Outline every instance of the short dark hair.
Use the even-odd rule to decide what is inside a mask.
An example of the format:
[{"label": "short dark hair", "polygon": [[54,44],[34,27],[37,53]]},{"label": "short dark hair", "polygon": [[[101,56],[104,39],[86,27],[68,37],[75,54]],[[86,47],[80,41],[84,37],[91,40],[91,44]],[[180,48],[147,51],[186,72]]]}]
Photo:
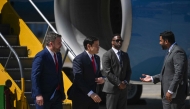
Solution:
[{"label": "short dark hair", "polygon": [[172,44],[175,43],[175,37],[172,31],[165,31],[161,33],[160,32],[160,37],[161,35],[163,40],[168,40],[168,42]]},{"label": "short dark hair", "polygon": [[114,38],[116,36],[120,36],[121,38],[121,35],[117,33],[115,34],[113,34],[112,38]]},{"label": "short dark hair", "polygon": [[45,39],[45,43],[48,47],[49,45],[50,42],[54,42],[57,37],[61,37],[62,36],[58,34],[53,32],[49,32],[49,34],[48,32]]},{"label": "short dark hair", "polygon": [[95,37],[87,37],[83,42],[84,49],[87,50],[87,44],[90,44],[92,47],[92,43],[93,45],[94,41],[98,41],[99,39]]}]

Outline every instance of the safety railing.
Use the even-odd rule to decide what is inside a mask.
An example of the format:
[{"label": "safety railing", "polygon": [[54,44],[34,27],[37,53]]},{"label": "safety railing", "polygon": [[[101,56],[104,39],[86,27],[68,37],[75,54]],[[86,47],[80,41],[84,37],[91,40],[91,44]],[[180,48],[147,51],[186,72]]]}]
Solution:
[{"label": "safety railing", "polygon": [[14,49],[13,49],[4,37],[0,32],[0,36],[8,47],[9,47],[10,51],[10,52],[9,56],[4,66],[6,70],[6,67],[11,57],[12,53],[13,53],[18,62],[19,67],[20,71],[21,79],[21,90],[24,94],[25,89],[24,84],[25,84],[24,79],[23,70],[22,65],[18,56]]},{"label": "safety railing", "polygon": [[[29,0],[29,1],[33,6],[36,10],[41,16],[45,21],[48,25],[49,26],[48,29],[49,29],[49,27],[56,33],[58,34],[58,33],[51,24],[37,7],[32,0]],[[73,56],[76,57],[76,54],[73,52],[73,50],[70,48],[70,46],[66,43],[66,41],[62,38],[62,44],[66,47],[66,51],[63,59],[63,64],[64,64],[66,57],[69,51]],[[47,38],[45,36],[43,41],[44,42],[44,40]],[[43,46],[43,43],[42,46]],[[46,35],[45,35],[46,36]]]}]

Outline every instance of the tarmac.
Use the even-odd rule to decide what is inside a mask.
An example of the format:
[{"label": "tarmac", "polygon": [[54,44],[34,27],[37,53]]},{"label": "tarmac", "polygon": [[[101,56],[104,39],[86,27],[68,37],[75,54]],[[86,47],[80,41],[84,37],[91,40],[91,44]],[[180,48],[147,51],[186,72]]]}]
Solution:
[{"label": "tarmac", "polygon": [[[164,109],[162,108],[161,93],[161,89],[160,85],[143,85],[143,91],[141,97],[141,99],[135,104],[129,104],[127,109]],[[190,109],[190,96],[188,96],[186,100],[186,109]],[[106,108],[105,104],[101,104],[100,107],[100,109],[106,109]]]}]

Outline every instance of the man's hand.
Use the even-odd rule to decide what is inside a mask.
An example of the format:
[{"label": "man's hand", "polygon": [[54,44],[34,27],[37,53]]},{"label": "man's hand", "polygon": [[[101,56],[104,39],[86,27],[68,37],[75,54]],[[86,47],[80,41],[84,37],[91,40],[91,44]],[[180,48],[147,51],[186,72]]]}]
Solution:
[{"label": "man's hand", "polygon": [[172,94],[168,92],[166,94],[166,98],[170,103],[172,100]]},{"label": "man's hand", "polygon": [[140,76],[140,80],[143,82],[151,82],[152,80],[150,75],[143,74],[141,75],[145,77],[146,78],[141,78]]},{"label": "man's hand", "polygon": [[95,78],[95,82],[98,84],[103,84],[105,82],[104,78],[100,77],[99,78]]},{"label": "man's hand", "polygon": [[42,106],[44,102],[43,99],[44,98],[40,95],[38,96],[36,96],[36,103],[40,106]]},{"label": "man's hand", "polygon": [[122,81],[118,87],[120,88],[118,89],[125,89],[126,87],[126,85],[124,81]]},{"label": "man's hand", "polygon": [[95,93],[93,93],[89,96],[94,100],[94,102],[98,103],[102,101],[100,97]]}]

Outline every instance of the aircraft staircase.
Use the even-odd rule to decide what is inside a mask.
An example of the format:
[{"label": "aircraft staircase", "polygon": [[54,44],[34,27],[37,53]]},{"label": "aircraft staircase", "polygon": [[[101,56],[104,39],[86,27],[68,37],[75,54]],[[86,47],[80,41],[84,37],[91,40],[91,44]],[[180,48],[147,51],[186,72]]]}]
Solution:
[{"label": "aircraft staircase", "polygon": [[[26,109],[35,109],[35,105],[33,100],[31,97],[31,70],[33,57],[28,57],[28,51],[27,46],[20,46],[19,42],[19,38],[18,35],[11,35],[10,31],[11,29],[9,24],[0,24],[0,31],[8,42],[13,48],[16,52],[19,57],[20,60],[23,68],[25,83],[25,90],[24,94],[27,100],[27,101],[29,108]],[[7,64],[6,61],[7,61],[9,54],[10,56],[10,50],[1,38],[0,39],[0,52],[1,50],[0,57],[0,62],[4,67],[6,64],[6,71],[19,87],[21,90],[21,80],[20,71],[17,60],[13,54]],[[69,103],[65,103],[64,107],[66,108],[64,109],[70,109],[70,107],[71,107]]]},{"label": "aircraft staircase", "polygon": [[[9,24],[0,24],[0,31],[8,42],[13,48],[16,52],[19,57],[20,60],[22,65],[24,74],[25,82],[25,90],[24,95],[25,95],[30,106],[30,109],[34,109],[34,102],[31,98],[31,72],[32,62],[33,58],[32,57],[28,57],[28,51],[27,46],[20,46],[19,41],[19,36],[17,35],[12,35],[11,32],[11,28]],[[0,57],[0,62],[4,67],[6,64],[6,68],[5,68],[8,73],[21,89],[21,78],[20,71],[17,60],[13,54],[12,55],[9,60],[8,63],[6,63],[10,54],[10,50],[8,46],[4,43],[4,42],[0,37],[0,52],[1,50]]]},{"label": "aircraft staircase", "polygon": [[[18,62],[13,53],[11,55],[10,53],[11,51],[7,44],[3,41],[1,37],[0,38],[0,63],[4,68],[5,72],[1,70],[3,72],[8,73],[8,76],[3,76],[4,80],[0,80],[0,85],[2,85],[2,81],[4,82],[9,79],[12,80],[14,87],[17,87],[17,90],[21,90],[24,87],[24,94],[20,93],[15,95],[20,96],[20,99],[16,98],[13,101],[12,107],[14,107],[14,109],[35,109],[35,105],[33,100],[31,97],[31,70],[33,58],[37,52],[41,50],[42,48],[42,44],[38,41],[36,37],[34,39],[33,35],[34,36],[33,34],[23,21],[16,15],[11,15],[16,13],[14,12],[10,12],[10,10],[15,11],[12,9],[13,8],[9,9],[11,5],[9,4],[7,0],[2,0],[0,3],[0,32],[15,51],[17,54],[20,60],[22,67],[24,78],[22,80],[21,76]],[[70,87],[71,83],[64,73],[63,72],[64,84],[66,90]],[[66,99],[63,105],[64,109],[71,109],[71,101],[70,101]],[[5,8],[5,9],[4,13],[1,8],[1,5]],[[14,18],[18,19],[15,27],[15,20]],[[11,85],[12,90],[10,90],[14,93],[15,88],[14,90]],[[24,86],[21,85],[23,84],[20,82],[24,82]],[[20,91],[16,91],[15,93],[22,92]],[[10,16],[15,16],[11,18],[10,17]],[[1,77],[3,75],[1,74],[0,74]]]}]

